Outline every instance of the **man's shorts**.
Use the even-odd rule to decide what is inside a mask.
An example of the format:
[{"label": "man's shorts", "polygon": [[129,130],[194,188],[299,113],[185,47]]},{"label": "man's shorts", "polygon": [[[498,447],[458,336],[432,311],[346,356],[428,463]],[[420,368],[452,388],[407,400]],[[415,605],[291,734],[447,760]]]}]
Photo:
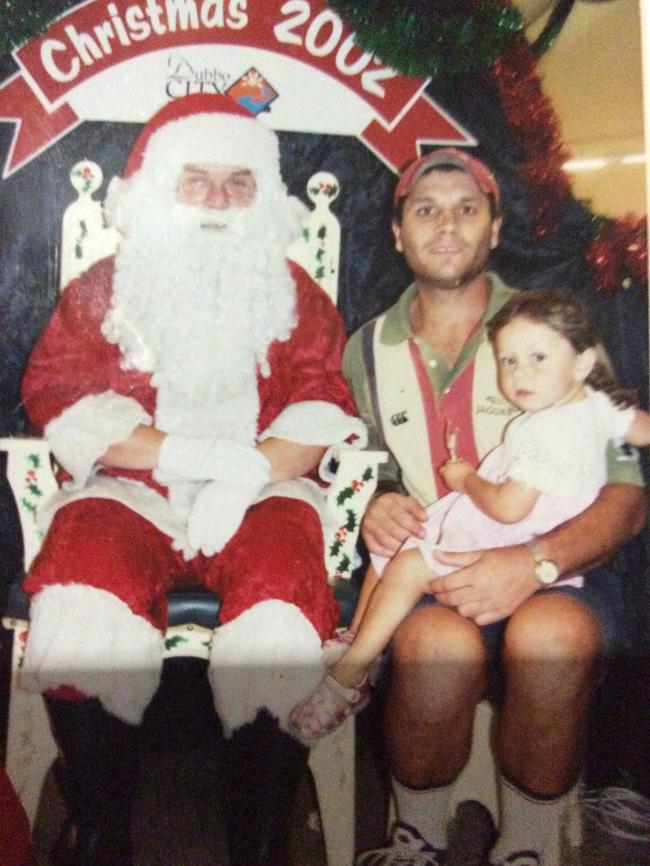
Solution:
[{"label": "man's shorts", "polygon": [[[551,594],[559,594],[572,597],[586,607],[599,623],[603,640],[603,659],[612,656],[622,649],[624,642],[624,611],[621,572],[611,564],[591,572],[585,576],[583,586],[562,585],[541,589],[538,593]],[[502,693],[503,683],[502,668],[500,663],[503,644],[508,618],[480,627],[485,643],[488,655],[489,696],[497,701]],[[421,598],[416,607],[420,607],[439,604],[433,595],[426,595]]]}]

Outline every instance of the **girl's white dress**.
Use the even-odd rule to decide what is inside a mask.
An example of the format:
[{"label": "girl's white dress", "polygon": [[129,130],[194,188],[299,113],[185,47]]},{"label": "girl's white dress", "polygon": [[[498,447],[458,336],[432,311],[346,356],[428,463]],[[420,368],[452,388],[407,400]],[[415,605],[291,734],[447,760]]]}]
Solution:
[{"label": "girl's white dress", "polygon": [[[478,470],[479,476],[497,483],[509,478],[539,490],[541,494],[531,512],[519,523],[505,524],[486,516],[465,493],[450,493],[428,507],[424,539],[409,538],[400,549],[419,548],[432,571],[439,576],[455,569],[434,559],[434,550],[463,551],[510,546],[527,542],[583,511],[594,501],[607,479],[606,453],[609,440],[621,440],[631,425],[635,409],[615,407],[606,393],[587,388],[587,397],[582,400],[516,416],[507,426],[502,443],[485,457]],[[388,562],[388,558],[371,555],[372,563],[380,575]],[[583,577],[573,577],[557,583],[582,585]]]}]

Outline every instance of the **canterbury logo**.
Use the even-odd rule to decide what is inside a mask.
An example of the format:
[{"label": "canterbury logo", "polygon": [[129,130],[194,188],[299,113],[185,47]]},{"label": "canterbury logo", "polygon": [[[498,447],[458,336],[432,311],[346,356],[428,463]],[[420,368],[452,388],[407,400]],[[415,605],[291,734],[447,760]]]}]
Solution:
[{"label": "canterbury logo", "polygon": [[391,424],[394,426],[398,426],[404,424],[408,422],[407,410],[395,413],[391,417]]}]

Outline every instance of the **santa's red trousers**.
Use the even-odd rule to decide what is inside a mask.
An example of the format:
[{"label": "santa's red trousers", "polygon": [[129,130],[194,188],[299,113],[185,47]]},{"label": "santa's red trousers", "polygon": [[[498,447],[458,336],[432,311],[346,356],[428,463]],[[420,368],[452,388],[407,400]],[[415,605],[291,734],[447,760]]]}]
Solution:
[{"label": "santa's red trousers", "polygon": [[32,854],[29,841],[30,835],[29,823],[23,808],[13,788],[4,768],[0,767],[0,866],[36,866],[36,862]]},{"label": "santa's red trousers", "polygon": [[221,599],[220,620],[224,625],[260,601],[279,600],[296,605],[313,625],[322,640],[328,638],[337,624],[338,612],[324,566],[322,529],[316,512],[306,502],[282,497],[271,497],[251,507],[238,531],[219,554],[210,558],[199,554],[187,563],[171,546],[170,539],[145,519],[121,504],[108,499],[85,499],[69,504],[58,511],[25,583],[26,592],[33,594],[50,584],[79,583],[108,591],[123,600],[133,611],[161,630],[167,625],[166,591],[179,586],[203,585],[216,592]]}]

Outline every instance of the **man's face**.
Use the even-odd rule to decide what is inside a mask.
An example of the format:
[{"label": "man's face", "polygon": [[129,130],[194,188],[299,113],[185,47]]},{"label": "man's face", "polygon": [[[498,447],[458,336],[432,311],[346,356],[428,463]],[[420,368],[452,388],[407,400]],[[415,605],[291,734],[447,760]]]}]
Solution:
[{"label": "man's face", "polygon": [[404,202],[402,224],[393,223],[397,250],[403,253],[418,282],[431,288],[452,289],[465,286],[486,269],[490,251],[497,246],[501,220],[492,218],[489,199],[480,189],[471,176],[460,170],[444,171],[432,170],[418,180]]},{"label": "man's face", "polygon": [[223,210],[233,207],[247,207],[253,200],[256,189],[255,178],[249,169],[239,166],[223,166],[211,164],[185,164],[183,168],[176,189],[176,197],[178,202],[188,205],[193,205],[216,210]]}]

